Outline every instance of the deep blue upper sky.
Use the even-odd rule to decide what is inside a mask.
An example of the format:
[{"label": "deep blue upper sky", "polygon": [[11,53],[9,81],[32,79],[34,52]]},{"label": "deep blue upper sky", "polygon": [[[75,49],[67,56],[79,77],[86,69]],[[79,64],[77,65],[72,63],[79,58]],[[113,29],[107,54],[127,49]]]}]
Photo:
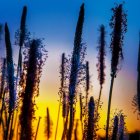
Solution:
[{"label": "deep blue upper sky", "polygon": [[[84,31],[84,35],[83,39],[87,44],[89,49],[95,49],[97,45],[96,45],[98,38],[98,29],[100,24],[104,24],[106,26],[107,34],[107,44],[109,47],[110,39],[108,38],[110,33],[109,22],[112,13],[110,9],[113,7],[115,2],[121,2],[118,0],[80,0],[36,0],[1,0],[0,5],[1,5],[0,12],[0,23],[8,22],[10,29],[12,38],[14,37],[14,33],[19,26],[21,13],[22,12],[22,8],[25,4],[28,7],[27,26],[29,30],[35,37],[44,37],[48,45],[52,47],[55,43],[62,45],[63,44],[67,44],[67,47],[72,47],[73,40],[74,36],[75,27],[76,25],[79,8],[82,2],[85,2],[85,18]],[[140,25],[140,20],[139,16],[140,10],[139,11],[140,1],[138,0],[134,1],[130,0],[126,1],[125,8],[128,12],[128,32],[126,36],[125,47],[125,54],[130,55],[127,59],[130,63],[134,63],[134,57],[137,51],[138,43],[138,33]]]}]

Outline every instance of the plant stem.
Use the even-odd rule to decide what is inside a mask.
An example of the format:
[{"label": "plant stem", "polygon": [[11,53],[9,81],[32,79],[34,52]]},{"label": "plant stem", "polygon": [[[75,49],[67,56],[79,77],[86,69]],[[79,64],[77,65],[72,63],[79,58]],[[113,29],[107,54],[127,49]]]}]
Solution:
[{"label": "plant stem", "polygon": [[14,115],[15,111],[13,111],[12,118],[11,119],[11,123],[9,136],[9,140],[12,140],[13,134],[13,127]]},{"label": "plant stem", "polygon": [[73,97],[70,101],[70,118],[69,127],[67,139],[70,140],[71,140],[72,136],[73,127],[74,115],[73,101]]},{"label": "plant stem", "polygon": [[114,81],[115,75],[112,75],[111,80],[110,90],[109,94],[108,107],[107,118],[106,131],[106,140],[108,140],[108,134],[109,128],[110,114],[111,104],[112,94]]},{"label": "plant stem", "polygon": [[12,112],[10,110],[7,123],[6,130],[5,140],[9,140],[8,139],[9,132],[11,119],[12,115]]},{"label": "plant stem", "polygon": [[61,99],[60,97],[59,106],[57,119],[56,129],[55,134],[55,140],[56,140],[57,136],[57,133],[59,121],[60,109],[61,103]]},{"label": "plant stem", "polygon": [[35,140],[37,139],[37,137],[39,126],[41,118],[40,116],[38,122],[38,123],[35,136]]},{"label": "plant stem", "polygon": [[68,110],[66,118],[64,125],[64,128],[61,140],[65,140],[65,137],[67,130],[68,119],[69,113],[69,107]]},{"label": "plant stem", "polygon": [[100,89],[98,101],[97,106],[97,112],[98,114],[98,110],[100,102],[102,91],[102,87],[101,85]]}]

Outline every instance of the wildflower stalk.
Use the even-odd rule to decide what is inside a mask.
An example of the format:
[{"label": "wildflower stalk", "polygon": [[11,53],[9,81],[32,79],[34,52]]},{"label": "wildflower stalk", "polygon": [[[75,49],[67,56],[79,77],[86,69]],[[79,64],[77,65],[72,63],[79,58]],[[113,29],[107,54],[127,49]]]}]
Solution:
[{"label": "wildflower stalk", "polygon": [[[17,73],[17,80],[19,76],[20,74],[21,76],[22,70],[22,47],[25,39],[26,29],[26,22],[27,8],[28,7],[24,6],[23,9],[21,20],[20,24],[20,28],[19,43],[19,53],[18,60]],[[15,81],[17,82],[19,80]],[[16,84],[17,86],[17,83]]]},{"label": "wildflower stalk", "polygon": [[90,81],[89,77],[90,79],[89,74],[89,62],[87,60],[86,65],[86,107],[88,103],[88,95],[89,93],[88,94],[89,90],[89,85]]},{"label": "wildflower stalk", "polygon": [[140,112],[140,32],[139,35],[139,46],[138,57],[138,61],[137,70],[138,74],[137,83],[137,104],[139,112]]},{"label": "wildflower stalk", "polygon": [[[21,130],[20,140],[24,140],[26,139],[31,140],[31,138],[33,135],[32,125],[32,121],[34,117],[35,109],[34,110],[35,102],[35,97],[39,95],[39,84],[42,71],[42,68],[46,59],[46,51],[45,51],[41,41],[40,39],[33,39],[30,44],[29,52],[28,56],[25,57],[25,59],[29,59],[24,63],[26,64],[25,69],[23,74],[25,74],[25,81],[22,93],[21,92],[22,104],[20,116],[20,120]],[[42,58],[45,57],[44,59]]]},{"label": "wildflower stalk", "polygon": [[119,122],[118,116],[115,116],[114,118],[114,122],[113,129],[112,136],[111,140],[117,140],[118,128],[118,120]]},{"label": "wildflower stalk", "polygon": [[39,118],[36,131],[35,138],[35,140],[37,139],[37,136],[40,123],[41,117],[39,117]]},{"label": "wildflower stalk", "polygon": [[105,71],[104,73],[105,65],[105,54],[106,56],[105,51],[105,29],[104,25],[101,25],[99,31],[100,31],[99,46],[98,47],[99,51],[98,56],[98,61],[97,68],[99,75],[98,73],[98,77],[100,84],[100,89],[98,101],[97,106],[97,112],[99,107],[102,91],[103,85],[105,81]]},{"label": "wildflower stalk", "polygon": [[119,140],[124,140],[124,132],[125,128],[124,115],[121,114],[120,116],[119,127]]},{"label": "wildflower stalk", "polygon": [[73,125],[74,117],[74,101],[76,89],[76,86],[78,73],[80,62],[80,53],[82,45],[81,43],[82,39],[82,32],[84,20],[84,4],[81,5],[83,6],[81,6],[78,20],[76,29],[74,42],[74,46],[71,62],[72,67],[71,65],[70,77],[69,90],[69,100],[70,114],[69,127],[68,136],[68,140],[71,140],[72,136]]},{"label": "wildflower stalk", "polygon": [[83,133],[83,108],[82,95],[80,93],[79,97],[80,103],[80,118],[82,130],[82,135]]},{"label": "wildflower stalk", "polygon": [[57,133],[59,121],[60,112],[61,100],[62,98],[62,117],[65,118],[66,114],[66,97],[64,89],[65,75],[65,53],[63,53],[62,56],[60,69],[61,79],[61,85],[59,93],[60,98],[59,101],[59,106],[57,120],[56,128],[55,135],[55,140],[56,140],[57,136]]},{"label": "wildflower stalk", "polygon": [[10,127],[10,122],[12,115],[13,110],[15,105],[15,100],[16,96],[15,96],[14,81],[14,71],[13,58],[12,49],[10,40],[10,36],[9,29],[7,23],[5,23],[5,36],[6,52],[7,68],[8,74],[9,94],[9,113],[7,125],[6,134],[5,136],[7,137],[5,139],[7,140],[8,139],[8,135]]},{"label": "wildflower stalk", "polygon": [[57,139],[57,133],[59,122],[60,110],[61,103],[61,99],[60,97],[59,104],[58,112],[57,119],[56,127],[55,134],[55,140]]},{"label": "wildflower stalk", "polygon": [[63,133],[61,139],[61,140],[65,140],[65,139],[67,132],[68,121],[69,115],[69,109],[68,107],[66,118],[64,125]]},{"label": "wildflower stalk", "polygon": [[90,100],[88,104],[88,123],[87,127],[86,140],[93,140],[94,136],[94,115],[95,107],[94,98],[92,97],[90,97]]},{"label": "wildflower stalk", "polygon": [[31,140],[32,135],[33,135],[32,129],[32,125],[33,111],[34,113],[33,108],[33,101],[32,101],[34,90],[36,78],[37,66],[37,58],[38,46],[36,40],[33,40],[30,47],[29,58],[29,63],[27,71],[27,75],[25,91],[23,97],[23,104],[21,110],[20,120],[21,128],[21,133],[20,140],[22,140],[26,139]]},{"label": "wildflower stalk", "polygon": [[110,25],[112,29],[113,27],[113,31],[111,35],[111,44],[110,46],[112,54],[111,67],[111,82],[109,94],[108,105],[106,128],[106,140],[108,140],[109,123],[110,119],[110,115],[111,103],[113,87],[114,82],[114,78],[116,77],[118,70],[118,65],[121,59],[123,59],[123,54],[122,49],[124,37],[124,34],[127,30],[127,24],[126,24],[127,22],[126,15],[123,10],[123,4],[120,4],[118,5],[114,8],[112,10],[114,14],[112,17]]},{"label": "wildflower stalk", "polygon": [[51,126],[52,124],[50,118],[49,109],[47,108],[46,122],[44,123],[46,123],[45,134],[47,138],[47,140],[49,140],[51,136]]},{"label": "wildflower stalk", "polygon": [[2,72],[1,85],[0,98],[1,104],[2,104],[0,112],[0,125],[1,127],[2,117],[3,112],[4,108],[4,103],[5,105],[4,100],[5,94],[4,96],[5,83],[6,69],[6,60],[4,57],[3,61]]}]

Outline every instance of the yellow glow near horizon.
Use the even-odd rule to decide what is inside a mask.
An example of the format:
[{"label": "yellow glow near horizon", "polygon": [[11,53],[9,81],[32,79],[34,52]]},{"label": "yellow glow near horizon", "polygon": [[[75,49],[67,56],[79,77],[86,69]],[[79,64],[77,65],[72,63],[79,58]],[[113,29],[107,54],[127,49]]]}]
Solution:
[{"label": "yellow glow near horizon", "polygon": [[[50,115],[53,122],[52,137],[51,139],[54,139],[54,135],[55,133],[57,116],[58,112],[59,98],[58,93],[60,84],[59,79],[59,65],[60,55],[53,55],[53,60],[50,56],[47,61],[47,68],[44,70],[42,79],[41,80],[40,91],[40,95],[37,100],[38,109],[36,112],[36,117],[40,116],[42,117],[41,121],[38,135],[38,139],[42,139],[41,140],[45,139],[44,134],[44,118],[46,114],[46,107],[49,107]],[[111,117],[112,117],[116,109],[121,110],[123,110],[123,113],[127,116],[126,119],[126,125],[128,132],[130,131],[140,130],[140,120],[137,120],[137,115],[133,113],[132,104],[132,99],[135,93],[136,89],[136,80],[132,73],[128,72],[125,71],[125,65],[123,69],[118,74],[114,84],[112,100],[111,113]],[[103,103],[102,108],[100,111],[100,115],[101,117],[99,123],[101,129],[99,130],[98,134],[100,135],[104,135],[105,133],[104,128],[103,130],[106,121],[107,105],[110,83],[110,77],[109,62],[108,60],[106,66],[107,66],[106,73],[106,79],[102,94],[101,100]],[[92,63],[90,60],[91,85],[93,85],[93,87],[90,92],[90,96],[94,96],[95,101],[98,98],[99,84],[97,77],[98,74],[96,70],[96,67],[92,65]],[[58,140],[61,139],[63,128],[62,109],[60,112],[60,119],[57,137]],[[79,110],[77,107],[76,113],[77,111],[76,118],[74,119],[79,119]],[[34,128],[36,128],[37,122],[38,121],[34,122]],[[46,73],[46,78],[44,78],[44,73]],[[92,60],[90,57],[86,59]],[[79,138],[81,132],[79,130]],[[56,64],[54,65],[52,67],[52,64]]]}]

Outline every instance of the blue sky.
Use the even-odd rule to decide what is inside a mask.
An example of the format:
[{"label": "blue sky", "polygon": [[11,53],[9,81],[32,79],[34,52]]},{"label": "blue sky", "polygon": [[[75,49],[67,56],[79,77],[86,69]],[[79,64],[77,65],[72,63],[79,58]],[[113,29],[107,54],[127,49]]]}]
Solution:
[{"label": "blue sky", "polygon": [[[85,2],[85,15],[84,34],[83,39],[87,44],[89,49],[93,50],[96,49],[98,37],[98,31],[99,25],[103,24],[106,26],[107,36],[107,46],[109,47],[110,42],[109,35],[110,33],[109,22],[111,15],[110,9],[114,6],[114,3],[121,1],[117,0],[116,1],[110,0],[82,0],[60,0],[62,1],[54,0],[11,0],[1,0],[0,17],[0,23],[8,22],[10,28],[11,34],[11,38],[14,38],[14,33],[19,26],[22,9],[23,5],[27,5],[28,9],[27,23],[27,27],[34,37],[40,37],[45,38],[47,43],[47,47],[51,46],[55,43],[62,45],[63,44],[67,44],[67,47],[71,49],[72,48],[76,22],[77,22],[77,18],[80,6],[82,2]],[[125,8],[128,12],[128,31],[125,38],[126,39],[125,44],[125,53],[126,57],[129,53],[129,57],[127,59],[133,66],[135,58],[134,58],[137,51],[138,43],[138,33],[140,25],[140,20],[139,16],[140,10],[139,11],[140,1],[136,0],[134,1],[130,0],[126,1]],[[59,48],[54,48],[57,49]]]}]

